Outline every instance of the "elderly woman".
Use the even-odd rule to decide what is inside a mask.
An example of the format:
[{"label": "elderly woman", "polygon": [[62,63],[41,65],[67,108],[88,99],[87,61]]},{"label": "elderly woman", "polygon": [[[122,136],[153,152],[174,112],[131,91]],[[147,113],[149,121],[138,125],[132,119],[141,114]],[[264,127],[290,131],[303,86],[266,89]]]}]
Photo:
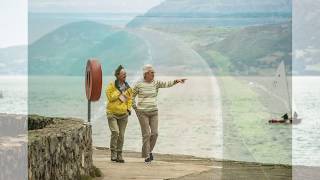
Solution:
[{"label": "elderly woman", "polygon": [[[171,81],[166,82],[158,81],[154,80],[154,75],[155,73],[152,65],[145,65],[143,68],[144,80],[136,84],[133,90],[133,97],[132,95],[133,103],[133,107],[135,110],[139,120],[142,134],[143,141],[142,152],[142,157],[145,158],[145,162],[150,162],[153,160],[153,156],[152,152],[157,140],[158,132],[158,115],[157,100],[157,96],[159,88],[168,88],[178,83],[184,83],[185,79],[178,79]],[[135,102],[135,97],[138,96],[137,105]]]},{"label": "elderly woman", "polygon": [[117,162],[124,163],[124,160],[122,156],[122,151],[124,140],[124,136],[127,123],[128,117],[131,113],[132,101],[132,90],[126,81],[126,72],[122,66],[120,65],[115,71],[116,80],[108,85],[106,89],[107,103],[106,112],[107,110],[107,117],[109,126],[111,133],[110,147],[111,153],[111,161],[115,161]]}]

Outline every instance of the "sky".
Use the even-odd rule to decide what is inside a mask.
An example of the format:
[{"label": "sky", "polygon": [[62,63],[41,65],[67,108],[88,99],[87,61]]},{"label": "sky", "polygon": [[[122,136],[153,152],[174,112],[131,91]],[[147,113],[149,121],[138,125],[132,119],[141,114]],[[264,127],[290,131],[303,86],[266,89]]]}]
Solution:
[{"label": "sky", "polygon": [[78,13],[82,12],[83,13],[93,12],[100,13],[145,13],[151,8],[159,4],[165,0],[89,0],[29,0],[29,4],[27,0],[1,0],[0,13],[0,48],[2,48],[19,45],[26,45],[28,41],[28,18],[27,14],[29,8],[29,12],[49,12]]},{"label": "sky", "polygon": [[30,0],[29,7],[30,12],[98,12],[119,13],[143,13],[165,0],[40,0]]},{"label": "sky", "polygon": [[27,44],[27,0],[1,0],[0,13],[0,48],[16,45],[23,45]]}]

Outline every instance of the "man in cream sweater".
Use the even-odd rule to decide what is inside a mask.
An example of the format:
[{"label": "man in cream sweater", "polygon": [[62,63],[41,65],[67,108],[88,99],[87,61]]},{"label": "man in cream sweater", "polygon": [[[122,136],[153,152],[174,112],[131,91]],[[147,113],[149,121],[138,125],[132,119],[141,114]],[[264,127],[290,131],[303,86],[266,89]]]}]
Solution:
[{"label": "man in cream sweater", "polygon": [[[166,82],[154,80],[154,76],[155,72],[152,66],[148,64],[143,67],[143,73],[144,77],[143,81],[137,83],[133,89],[133,97],[132,95],[133,102],[132,106],[135,110],[138,117],[141,129],[143,141],[142,152],[142,157],[145,158],[145,162],[150,162],[153,160],[153,156],[152,151],[156,143],[158,135],[158,118],[157,97],[159,88],[168,88],[173,86],[179,83],[184,83],[186,79],[178,79],[171,81]],[[137,105],[135,99],[137,95],[138,96]]]}]

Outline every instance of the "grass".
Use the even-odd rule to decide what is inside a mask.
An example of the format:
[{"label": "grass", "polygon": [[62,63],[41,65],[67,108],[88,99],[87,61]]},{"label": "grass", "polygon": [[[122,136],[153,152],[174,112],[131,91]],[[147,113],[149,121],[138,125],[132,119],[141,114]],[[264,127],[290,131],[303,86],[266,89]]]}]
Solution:
[{"label": "grass", "polygon": [[90,176],[93,177],[101,177],[102,175],[102,173],[100,169],[95,166],[93,166],[93,168],[91,172],[90,171]]},{"label": "grass", "polygon": [[92,177],[90,176],[82,176],[81,175],[80,180],[92,180]]},{"label": "grass", "polygon": [[221,41],[231,34],[240,30],[240,28],[219,27],[214,27],[190,28],[169,28],[165,28],[155,27],[153,29],[176,35],[182,39],[183,41],[192,46],[196,48],[196,46],[205,46],[209,44],[213,44],[217,43]]},{"label": "grass", "polygon": [[82,175],[80,178],[80,180],[91,180],[95,178],[96,177],[102,177],[102,173],[100,169],[95,166],[94,165],[90,172],[90,176]]},{"label": "grass", "polygon": [[205,53],[210,57],[207,57],[213,60],[216,67],[218,67],[216,74],[221,75],[225,75],[229,72],[231,64],[229,58],[225,56],[221,53],[217,51],[213,50],[209,50]]}]

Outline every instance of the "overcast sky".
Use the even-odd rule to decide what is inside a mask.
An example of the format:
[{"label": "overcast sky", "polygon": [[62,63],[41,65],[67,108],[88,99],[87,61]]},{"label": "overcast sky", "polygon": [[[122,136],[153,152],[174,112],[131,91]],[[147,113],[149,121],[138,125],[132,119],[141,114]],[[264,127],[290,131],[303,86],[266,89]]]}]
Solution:
[{"label": "overcast sky", "polygon": [[0,48],[10,46],[23,44],[27,44],[27,0],[1,0],[0,13]]},{"label": "overcast sky", "polygon": [[165,0],[40,0],[29,0],[29,10],[32,12],[104,12],[121,13],[125,12],[136,13],[143,13]]},{"label": "overcast sky", "polygon": [[30,12],[70,12],[68,13],[77,12],[93,12],[116,13],[144,13],[153,7],[159,4],[165,0],[29,0],[29,5],[27,0],[1,0],[0,13],[0,48],[18,45],[23,45],[27,44],[27,27],[28,21],[27,19],[28,7]]},{"label": "overcast sky", "polygon": [[[153,7],[159,4],[165,0],[29,0],[29,5],[27,0],[1,0],[0,13],[0,48],[17,45],[27,44],[27,27],[28,21],[27,19],[28,7],[30,12],[88,12],[121,13],[144,13]],[[318,14],[320,10],[315,7],[315,4],[320,5],[313,0],[304,0],[301,4],[296,4],[301,0],[293,0],[294,14],[297,10],[302,9],[307,12],[313,12],[316,10]],[[293,16],[293,20],[295,20],[295,16]]]}]

